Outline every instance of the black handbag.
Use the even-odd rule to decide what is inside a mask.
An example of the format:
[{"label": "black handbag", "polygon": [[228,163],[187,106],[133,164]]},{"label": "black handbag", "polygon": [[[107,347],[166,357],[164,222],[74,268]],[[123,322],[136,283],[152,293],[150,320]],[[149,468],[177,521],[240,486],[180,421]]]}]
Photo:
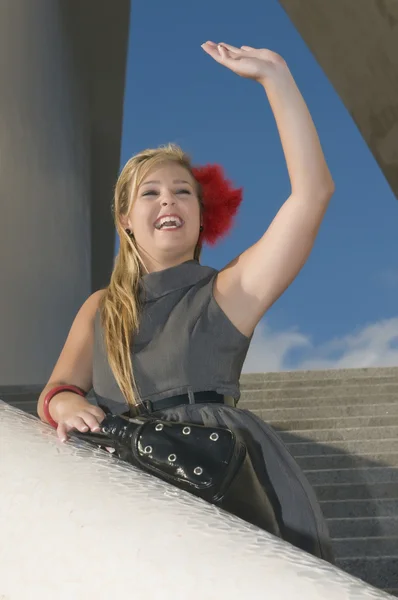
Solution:
[{"label": "black handbag", "polygon": [[278,536],[279,532],[271,504],[265,491],[258,480],[244,442],[239,433],[226,428],[184,423],[165,421],[145,416],[127,419],[123,417],[108,414],[101,423],[101,433],[97,434],[71,431],[70,435],[102,447],[114,448],[117,457],[165,481],[202,498]]}]

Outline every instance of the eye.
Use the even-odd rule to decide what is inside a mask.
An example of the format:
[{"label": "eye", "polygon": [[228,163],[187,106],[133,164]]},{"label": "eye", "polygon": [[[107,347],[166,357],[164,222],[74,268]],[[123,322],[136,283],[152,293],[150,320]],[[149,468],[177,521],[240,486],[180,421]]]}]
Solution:
[{"label": "eye", "polygon": [[[157,195],[159,191],[155,190],[147,190],[141,195],[144,196],[150,196]],[[191,195],[193,193],[188,189],[180,189],[175,191],[176,194],[187,194]]]}]

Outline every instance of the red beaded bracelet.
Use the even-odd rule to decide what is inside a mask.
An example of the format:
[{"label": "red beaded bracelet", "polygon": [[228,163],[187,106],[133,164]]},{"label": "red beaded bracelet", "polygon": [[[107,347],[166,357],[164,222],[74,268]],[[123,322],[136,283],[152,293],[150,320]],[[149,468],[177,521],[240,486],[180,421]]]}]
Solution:
[{"label": "red beaded bracelet", "polygon": [[72,385],[61,385],[53,388],[47,393],[44,399],[43,406],[43,413],[46,419],[50,425],[56,429],[58,425],[51,416],[49,409],[49,404],[52,398],[57,394],[64,391],[70,391],[75,393],[83,397],[87,396],[81,389],[76,386]]}]

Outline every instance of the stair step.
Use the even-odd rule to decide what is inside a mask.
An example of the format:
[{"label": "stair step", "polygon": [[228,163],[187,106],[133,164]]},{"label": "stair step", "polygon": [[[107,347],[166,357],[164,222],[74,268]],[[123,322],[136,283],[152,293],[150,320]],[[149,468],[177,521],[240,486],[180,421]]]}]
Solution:
[{"label": "stair step", "polygon": [[373,484],[359,483],[354,484],[348,483],[339,483],[327,485],[314,485],[313,488],[319,501],[348,500],[364,500],[369,499],[398,498],[398,478],[396,482],[388,483],[377,483]]},{"label": "stair step", "polygon": [[306,442],[310,441],[319,442],[349,441],[391,439],[398,439],[398,426],[378,426],[374,427],[357,427],[325,429],[313,430],[315,429],[303,430],[298,432],[292,431],[278,431],[279,435],[286,444]]},{"label": "stair step", "polygon": [[372,585],[380,587],[391,587],[397,584],[398,574],[397,566],[398,564],[398,552],[392,556],[376,557],[354,557],[337,559],[336,564],[343,570],[363,580]]},{"label": "stair step", "polygon": [[395,588],[382,588],[382,589],[384,592],[389,594],[393,596],[398,596],[398,587],[393,587]]},{"label": "stair step", "polygon": [[241,391],[241,397],[244,402],[250,401],[273,400],[279,399],[283,401],[285,399],[311,399],[316,400],[319,398],[329,398],[330,401],[335,398],[346,397],[365,397],[369,396],[376,399],[380,396],[384,395],[388,395],[397,397],[398,389],[398,382],[372,385],[362,382],[362,384],[339,386],[315,387],[311,386],[298,388],[294,387],[290,388],[263,388],[259,387],[251,390],[245,390]]},{"label": "stair step", "polygon": [[331,442],[326,445],[318,442],[296,442],[287,444],[289,450],[294,457],[306,456],[339,455],[348,453],[353,455],[364,454],[376,454],[390,452],[398,452],[398,438],[387,439],[372,440],[339,441]]},{"label": "stair step", "polygon": [[394,376],[398,377],[398,367],[365,367],[363,368],[329,369],[309,370],[297,370],[273,372],[260,372],[248,373],[246,372],[241,375],[241,380],[245,382],[250,381],[254,378],[277,381],[290,380],[302,380],[325,379],[331,379],[346,380],[355,377],[365,378],[366,377],[379,378],[387,376]]},{"label": "stair step", "polygon": [[385,517],[360,517],[354,518],[350,517],[344,518],[333,518],[327,519],[327,522],[331,538],[345,538],[368,537],[398,536],[398,516],[387,516]]},{"label": "stair step", "polygon": [[1,398],[0,396],[0,399],[2,399],[9,404],[14,407],[27,413],[32,415],[37,416],[37,401],[31,401],[33,400],[25,401],[20,401],[14,402],[12,399],[10,402],[10,397],[6,398]]},{"label": "stair step", "polygon": [[15,406],[22,402],[23,403],[37,403],[40,394],[31,394],[33,393],[25,394],[12,394],[6,395],[2,394],[0,389],[0,398],[4,401]]},{"label": "stair step", "polygon": [[326,518],[346,518],[350,517],[354,518],[359,517],[398,516],[398,498],[392,498],[390,499],[366,499],[327,501],[321,501],[320,505],[323,513]]},{"label": "stair step", "polygon": [[312,456],[301,456],[296,458],[297,462],[303,470],[318,470],[362,468],[377,466],[393,466],[398,467],[398,452],[385,452],[387,453],[354,455],[349,454]]},{"label": "stair step", "polygon": [[394,555],[398,550],[398,536],[390,536],[388,537],[374,537],[352,538],[341,538],[333,540],[333,548],[335,555],[338,559],[345,558],[349,558],[353,556],[383,556]]},{"label": "stair step", "polygon": [[45,383],[41,384],[21,385],[0,385],[0,397],[5,396],[13,395],[18,396],[18,395],[33,396],[37,398],[40,394],[45,386]]},{"label": "stair step", "polygon": [[366,377],[357,375],[347,378],[323,378],[317,373],[315,378],[303,378],[299,379],[285,378],[279,379],[264,378],[264,376],[256,376],[242,375],[240,381],[240,388],[243,394],[248,391],[262,389],[262,390],[297,389],[315,387],[319,389],[331,387],[336,389],[350,386],[367,384],[371,389],[374,385],[393,384],[398,384],[398,369],[395,374],[373,377]]},{"label": "stair step", "polygon": [[382,404],[380,403],[368,405],[364,404],[337,406],[320,406],[270,409],[264,408],[252,411],[265,421],[272,422],[276,420],[291,421],[299,419],[319,419],[357,417],[398,417],[398,400],[396,403]]},{"label": "stair step", "polygon": [[247,374],[241,377],[241,397],[238,407],[250,411],[276,429],[314,487],[331,532],[338,565],[344,570],[379,588],[383,587],[392,593],[397,590],[398,532],[398,368],[378,368],[303,372]]},{"label": "stair step", "polygon": [[[379,417],[373,416],[350,416],[350,417],[302,419],[290,420],[267,420],[268,424],[277,429],[281,429],[285,431],[299,432],[304,430],[313,429],[322,429],[362,427],[398,426],[398,416],[383,416]],[[259,411],[253,411],[254,415]]]},{"label": "stair step", "polygon": [[304,472],[309,482],[314,485],[327,484],[367,484],[390,483],[394,483],[398,482],[398,467],[379,467],[337,469],[321,470],[308,470]]},{"label": "stair step", "polygon": [[263,391],[259,390],[246,394],[238,401],[238,408],[250,410],[297,408],[301,407],[306,408],[354,405],[366,405],[378,403],[387,404],[398,404],[398,393],[381,393],[373,394],[367,393],[355,395],[354,394],[348,395],[344,389],[344,395],[326,396],[322,395],[298,397],[288,397],[284,395],[279,398],[265,396]]}]

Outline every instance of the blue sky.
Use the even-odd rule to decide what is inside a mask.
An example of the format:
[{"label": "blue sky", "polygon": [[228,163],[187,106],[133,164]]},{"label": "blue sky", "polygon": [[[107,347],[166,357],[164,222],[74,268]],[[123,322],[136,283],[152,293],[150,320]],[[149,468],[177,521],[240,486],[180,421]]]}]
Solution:
[{"label": "blue sky", "polygon": [[244,199],[232,233],[220,244],[203,252],[202,263],[220,269],[233,258],[258,240],[289,193],[289,180],[274,120],[266,97],[260,85],[239,77],[212,60],[199,46],[207,40],[270,48],[285,58],[309,107],[336,185],[336,191],[309,260],[297,279],[266,315],[257,329],[245,366],[245,371],[392,365],[398,364],[398,240],[397,229],[398,203],[346,109],[285,13],[276,0],[219,1],[194,3],[178,0],[171,2],[137,0],[132,7],[122,147],[122,163],[139,150],[173,141],[181,145],[192,157],[195,164],[220,162],[233,182],[244,187]]}]

